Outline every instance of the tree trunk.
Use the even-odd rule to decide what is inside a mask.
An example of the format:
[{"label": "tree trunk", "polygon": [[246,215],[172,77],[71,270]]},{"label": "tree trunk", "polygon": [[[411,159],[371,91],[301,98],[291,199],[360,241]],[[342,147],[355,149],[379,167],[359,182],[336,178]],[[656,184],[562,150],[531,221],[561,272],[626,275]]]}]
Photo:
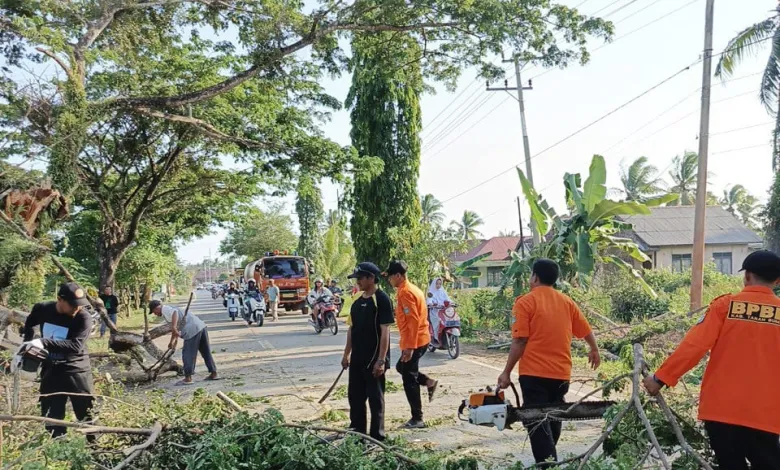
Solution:
[{"label": "tree trunk", "polygon": [[136,310],[141,308],[141,291],[140,287],[137,283],[135,284],[134,285],[134,302],[135,308]]}]

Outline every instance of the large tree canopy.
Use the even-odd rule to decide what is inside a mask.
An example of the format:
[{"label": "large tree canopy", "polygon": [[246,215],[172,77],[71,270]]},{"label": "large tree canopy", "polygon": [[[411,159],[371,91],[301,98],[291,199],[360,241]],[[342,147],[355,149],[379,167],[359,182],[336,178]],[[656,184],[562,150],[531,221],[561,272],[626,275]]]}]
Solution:
[{"label": "large tree canopy", "polygon": [[281,206],[271,206],[264,211],[253,207],[239,217],[229,231],[228,236],[220,243],[220,253],[227,255],[233,254],[242,258],[246,261],[253,261],[261,257],[263,253],[278,250],[282,251],[286,250],[291,251],[295,249],[298,239],[292,229],[293,222],[290,216],[283,213]]}]

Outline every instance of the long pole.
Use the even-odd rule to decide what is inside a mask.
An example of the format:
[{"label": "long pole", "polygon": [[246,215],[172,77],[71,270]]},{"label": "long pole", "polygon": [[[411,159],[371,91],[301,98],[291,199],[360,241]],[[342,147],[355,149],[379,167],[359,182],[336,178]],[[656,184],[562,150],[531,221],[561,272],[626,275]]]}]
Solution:
[{"label": "long pole", "polygon": [[524,232],[521,211],[520,197],[518,195],[517,200],[517,205],[519,222],[520,244],[521,257],[525,258],[524,237]]},{"label": "long pole", "polygon": [[705,14],[705,33],[703,61],[703,66],[699,144],[697,185],[694,227],[694,240],[692,262],[692,277],[690,303],[692,309],[697,309],[701,307],[703,286],[703,271],[705,247],[705,230],[707,187],[707,169],[710,111],[711,79],[714,7],[714,0],[707,0]]},{"label": "long pole", "polygon": [[[498,91],[502,92],[517,91],[517,99],[519,106],[522,133],[523,137],[523,145],[526,177],[533,186],[533,174],[531,160],[529,139],[525,114],[524,98],[523,91],[533,89],[529,81],[529,86],[523,88],[521,74],[521,66],[519,56],[516,54],[512,60],[504,60],[503,63],[513,62],[516,74],[516,87],[509,87],[508,83],[505,79],[504,87],[497,87],[493,88],[488,85],[486,91]],[[532,231],[534,245],[538,245],[541,238],[535,223],[532,218],[530,224]]]},{"label": "long pole", "polygon": [[[521,68],[519,58],[515,55],[514,60],[514,64],[516,75],[516,86],[518,95],[518,99],[523,139],[523,146],[526,170],[526,177],[533,187],[534,181],[531,160],[529,139],[526,121],[523,90],[521,75]],[[532,218],[531,223],[532,234],[534,245],[540,244],[540,235],[535,223]]]}]

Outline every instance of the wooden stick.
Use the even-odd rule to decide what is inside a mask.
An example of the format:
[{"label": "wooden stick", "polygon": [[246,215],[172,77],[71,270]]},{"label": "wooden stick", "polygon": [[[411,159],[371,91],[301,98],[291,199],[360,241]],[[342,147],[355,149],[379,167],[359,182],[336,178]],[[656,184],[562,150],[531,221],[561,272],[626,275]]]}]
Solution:
[{"label": "wooden stick", "polygon": [[244,409],[233,400],[221,391],[216,392],[216,396],[234,410],[238,412],[244,411]]},{"label": "wooden stick", "polygon": [[162,431],[162,425],[158,422],[154,424],[154,425],[148,438],[144,443],[128,448],[123,452],[128,456],[111,470],[120,470],[126,467],[145,450],[153,445]]},{"label": "wooden stick", "polygon": [[639,417],[643,423],[647,431],[649,440],[658,453],[659,459],[666,470],[670,470],[671,466],[668,461],[654,431],[652,426],[647,417],[642,405],[639,392],[641,373],[645,366],[643,355],[643,346],[638,343],[633,345],[634,359],[635,365],[634,369],[632,398]]},{"label": "wooden stick", "polygon": [[[679,442],[685,451],[687,453],[698,462],[701,467],[706,470],[712,470],[712,468],[690,445],[685,438],[674,414],[666,402],[662,394],[659,393],[655,398],[656,401],[659,406],[672,427],[673,431]],[[646,365],[643,369],[643,376],[648,376]]]}]

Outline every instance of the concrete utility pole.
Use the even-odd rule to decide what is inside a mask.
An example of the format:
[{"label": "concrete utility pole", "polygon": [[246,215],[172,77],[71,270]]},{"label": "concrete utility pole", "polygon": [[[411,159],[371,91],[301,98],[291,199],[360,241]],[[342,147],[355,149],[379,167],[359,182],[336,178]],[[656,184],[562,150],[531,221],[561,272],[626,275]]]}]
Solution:
[{"label": "concrete utility pole", "polygon": [[714,0],[707,0],[705,14],[705,34],[703,58],[703,68],[699,141],[698,168],[693,249],[692,260],[692,277],[690,301],[691,310],[701,308],[703,285],[703,271],[705,248],[705,229],[707,186],[707,168],[710,110],[711,80],[714,7]]},{"label": "concrete utility pole", "polygon": [[518,195],[517,200],[517,204],[519,223],[520,244],[521,257],[523,258],[525,257],[524,236],[523,222],[522,220],[521,209],[520,198]]},{"label": "concrete utility pole", "polygon": [[[517,91],[517,100],[519,104],[520,115],[522,132],[526,171],[526,176],[529,182],[533,185],[533,175],[531,162],[530,147],[526,121],[523,93],[524,90],[533,90],[530,79],[527,87],[522,86],[521,71],[522,67],[519,58],[516,54],[512,60],[504,60],[505,63],[513,62],[516,74],[516,87],[509,87],[506,79],[503,88],[491,88],[488,83],[486,91],[502,91],[506,92],[513,91]],[[531,225],[534,245],[540,244],[540,234],[532,218]]]}]

